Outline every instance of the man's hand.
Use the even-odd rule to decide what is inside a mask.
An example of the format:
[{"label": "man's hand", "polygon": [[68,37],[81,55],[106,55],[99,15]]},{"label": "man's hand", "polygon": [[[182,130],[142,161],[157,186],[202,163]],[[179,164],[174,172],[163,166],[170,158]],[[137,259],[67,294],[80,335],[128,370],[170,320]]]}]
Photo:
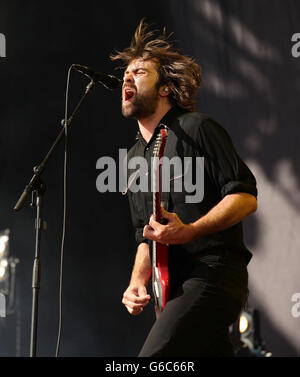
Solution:
[{"label": "man's hand", "polygon": [[163,225],[153,219],[153,214],[150,218],[149,225],[144,226],[143,236],[151,240],[158,242],[162,244],[184,244],[189,242],[193,240],[195,236],[195,231],[192,224],[184,224],[180,219],[176,213],[167,212],[162,206],[162,216],[169,221],[167,225]]},{"label": "man's hand", "polygon": [[144,307],[149,303],[150,297],[145,286],[129,286],[125,292],[124,291],[122,302],[125,306],[130,314],[135,315],[135,316],[141,313],[142,312]]},{"label": "man's hand", "polygon": [[189,224],[184,224],[180,219],[176,213],[172,213],[165,211],[162,207],[162,216],[168,220],[168,225],[163,225],[155,221],[154,220],[152,215],[148,224],[144,228],[143,236],[149,239],[164,244],[182,244],[190,242],[202,237],[218,232],[222,231],[236,224],[241,221],[247,216],[257,210],[257,200],[255,196],[247,193],[236,193],[227,195],[205,215],[194,222]]}]

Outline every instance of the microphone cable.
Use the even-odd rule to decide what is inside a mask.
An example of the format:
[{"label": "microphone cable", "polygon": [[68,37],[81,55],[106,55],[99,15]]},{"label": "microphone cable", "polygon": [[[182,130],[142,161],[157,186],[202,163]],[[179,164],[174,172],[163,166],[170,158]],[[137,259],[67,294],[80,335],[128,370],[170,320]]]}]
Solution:
[{"label": "microphone cable", "polygon": [[67,148],[68,134],[67,130],[68,126],[68,105],[69,91],[70,75],[73,65],[71,65],[68,70],[66,87],[65,98],[65,114],[63,123],[65,133],[64,144],[64,156],[63,179],[63,216],[62,235],[61,244],[60,265],[59,288],[59,315],[58,332],[57,339],[56,352],[55,356],[58,357],[59,353],[61,339],[62,325],[62,311],[63,279],[63,272],[64,250],[65,242],[66,226],[67,204],[67,152],[68,152]]},{"label": "microphone cable", "polygon": [[[59,317],[58,330],[56,350],[55,356],[58,357],[60,348],[62,328],[62,321],[63,317],[62,313],[62,309],[63,281],[63,270],[64,252],[66,229],[67,205],[67,174],[68,140],[68,130],[67,132],[68,124],[68,111],[70,76],[72,68],[76,68],[77,64],[72,64],[68,70],[66,86],[65,99],[65,113],[63,123],[65,133],[64,144],[64,157],[63,180],[63,218],[62,233],[61,246],[60,263],[59,286]],[[92,77],[90,77],[91,81],[89,85],[94,81]],[[118,87],[121,81],[119,80]],[[116,82],[113,83],[116,85]]]}]

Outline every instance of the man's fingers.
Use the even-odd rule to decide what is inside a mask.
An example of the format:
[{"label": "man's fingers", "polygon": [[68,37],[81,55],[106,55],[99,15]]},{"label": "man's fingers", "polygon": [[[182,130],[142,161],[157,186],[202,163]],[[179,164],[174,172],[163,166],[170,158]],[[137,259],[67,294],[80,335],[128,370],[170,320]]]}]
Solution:
[{"label": "man's fingers", "polygon": [[141,313],[143,311],[143,307],[147,305],[150,299],[150,295],[147,295],[143,297],[139,297],[134,295],[135,294],[126,294],[124,293],[122,301],[129,313],[133,315],[137,315]]},{"label": "man's fingers", "polygon": [[147,292],[147,288],[144,286],[129,286],[125,292],[124,293],[122,298],[122,302],[125,306],[129,313],[133,315],[137,315],[141,313],[142,312],[144,307],[148,304],[151,297]]},{"label": "man's fingers", "polygon": [[133,315],[137,315],[141,313],[143,311],[143,307],[147,305],[150,299],[150,295],[146,293],[146,288],[140,288],[138,289],[131,289],[127,290],[124,292],[122,302],[126,307],[129,313]]},{"label": "man's fingers", "polygon": [[161,213],[163,217],[167,218],[171,213],[165,210],[163,206],[161,206]]},{"label": "man's fingers", "polygon": [[125,292],[123,296],[123,298],[135,304],[142,304],[149,301],[150,299],[150,295],[141,296],[141,297],[136,295],[132,293],[127,293]]},{"label": "man's fingers", "polygon": [[162,225],[158,222],[154,220],[153,215],[151,215],[149,222],[150,227],[152,227],[154,231],[157,231],[161,229]]},{"label": "man's fingers", "polygon": [[128,311],[131,315],[135,315],[135,316],[140,314],[143,310],[143,307],[135,309],[133,309],[129,307],[126,306],[126,307]]},{"label": "man's fingers", "polygon": [[128,298],[123,297],[122,302],[123,304],[132,308],[138,308],[143,307],[147,305],[149,301],[149,299],[143,301],[138,303],[127,299]]},{"label": "man's fingers", "polygon": [[135,309],[139,308],[143,306],[143,304],[137,304],[131,301],[126,299],[127,298],[123,298],[122,303],[127,307],[132,308],[130,309]]},{"label": "man's fingers", "polygon": [[146,225],[144,228],[144,236],[145,236],[149,235],[154,234],[154,235],[159,234],[165,230],[163,229],[167,226],[161,224],[158,222],[154,220],[153,216],[152,214],[149,221],[149,225]]},{"label": "man's fingers", "polygon": [[153,227],[152,229],[151,226],[147,225],[145,225],[143,231],[143,235],[144,237],[148,237],[149,235],[149,234],[153,233],[154,229],[153,231]]},{"label": "man's fingers", "polygon": [[163,207],[162,205],[161,208],[161,213],[164,218],[168,220],[174,220],[176,219],[176,215],[175,213],[166,211]]}]

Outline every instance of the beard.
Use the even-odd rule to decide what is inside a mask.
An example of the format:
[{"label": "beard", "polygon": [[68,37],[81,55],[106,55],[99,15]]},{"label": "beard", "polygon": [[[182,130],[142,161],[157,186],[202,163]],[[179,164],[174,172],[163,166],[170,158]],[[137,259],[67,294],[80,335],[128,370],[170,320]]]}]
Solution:
[{"label": "beard", "polygon": [[153,114],[156,110],[159,98],[158,91],[155,87],[151,92],[139,94],[136,91],[134,97],[132,101],[128,101],[128,103],[123,100],[122,105],[122,113],[125,118],[133,118],[137,120],[145,118]]}]

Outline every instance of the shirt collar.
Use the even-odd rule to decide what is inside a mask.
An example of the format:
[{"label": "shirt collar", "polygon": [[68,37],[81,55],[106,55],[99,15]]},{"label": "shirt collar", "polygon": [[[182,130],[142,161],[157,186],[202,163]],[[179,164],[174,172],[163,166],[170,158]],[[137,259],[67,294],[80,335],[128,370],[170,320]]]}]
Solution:
[{"label": "shirt collar", "polygon": [[[158,124],[158,125],[156,128],[156,130],[164,126],[170,127],[170,126],[175,118],[186,111],[176,106],[174,106],[165,114]],[[138,130],[136,135],[136,139],[141,141],[145,142],[141,133],[140,130]]]}]

